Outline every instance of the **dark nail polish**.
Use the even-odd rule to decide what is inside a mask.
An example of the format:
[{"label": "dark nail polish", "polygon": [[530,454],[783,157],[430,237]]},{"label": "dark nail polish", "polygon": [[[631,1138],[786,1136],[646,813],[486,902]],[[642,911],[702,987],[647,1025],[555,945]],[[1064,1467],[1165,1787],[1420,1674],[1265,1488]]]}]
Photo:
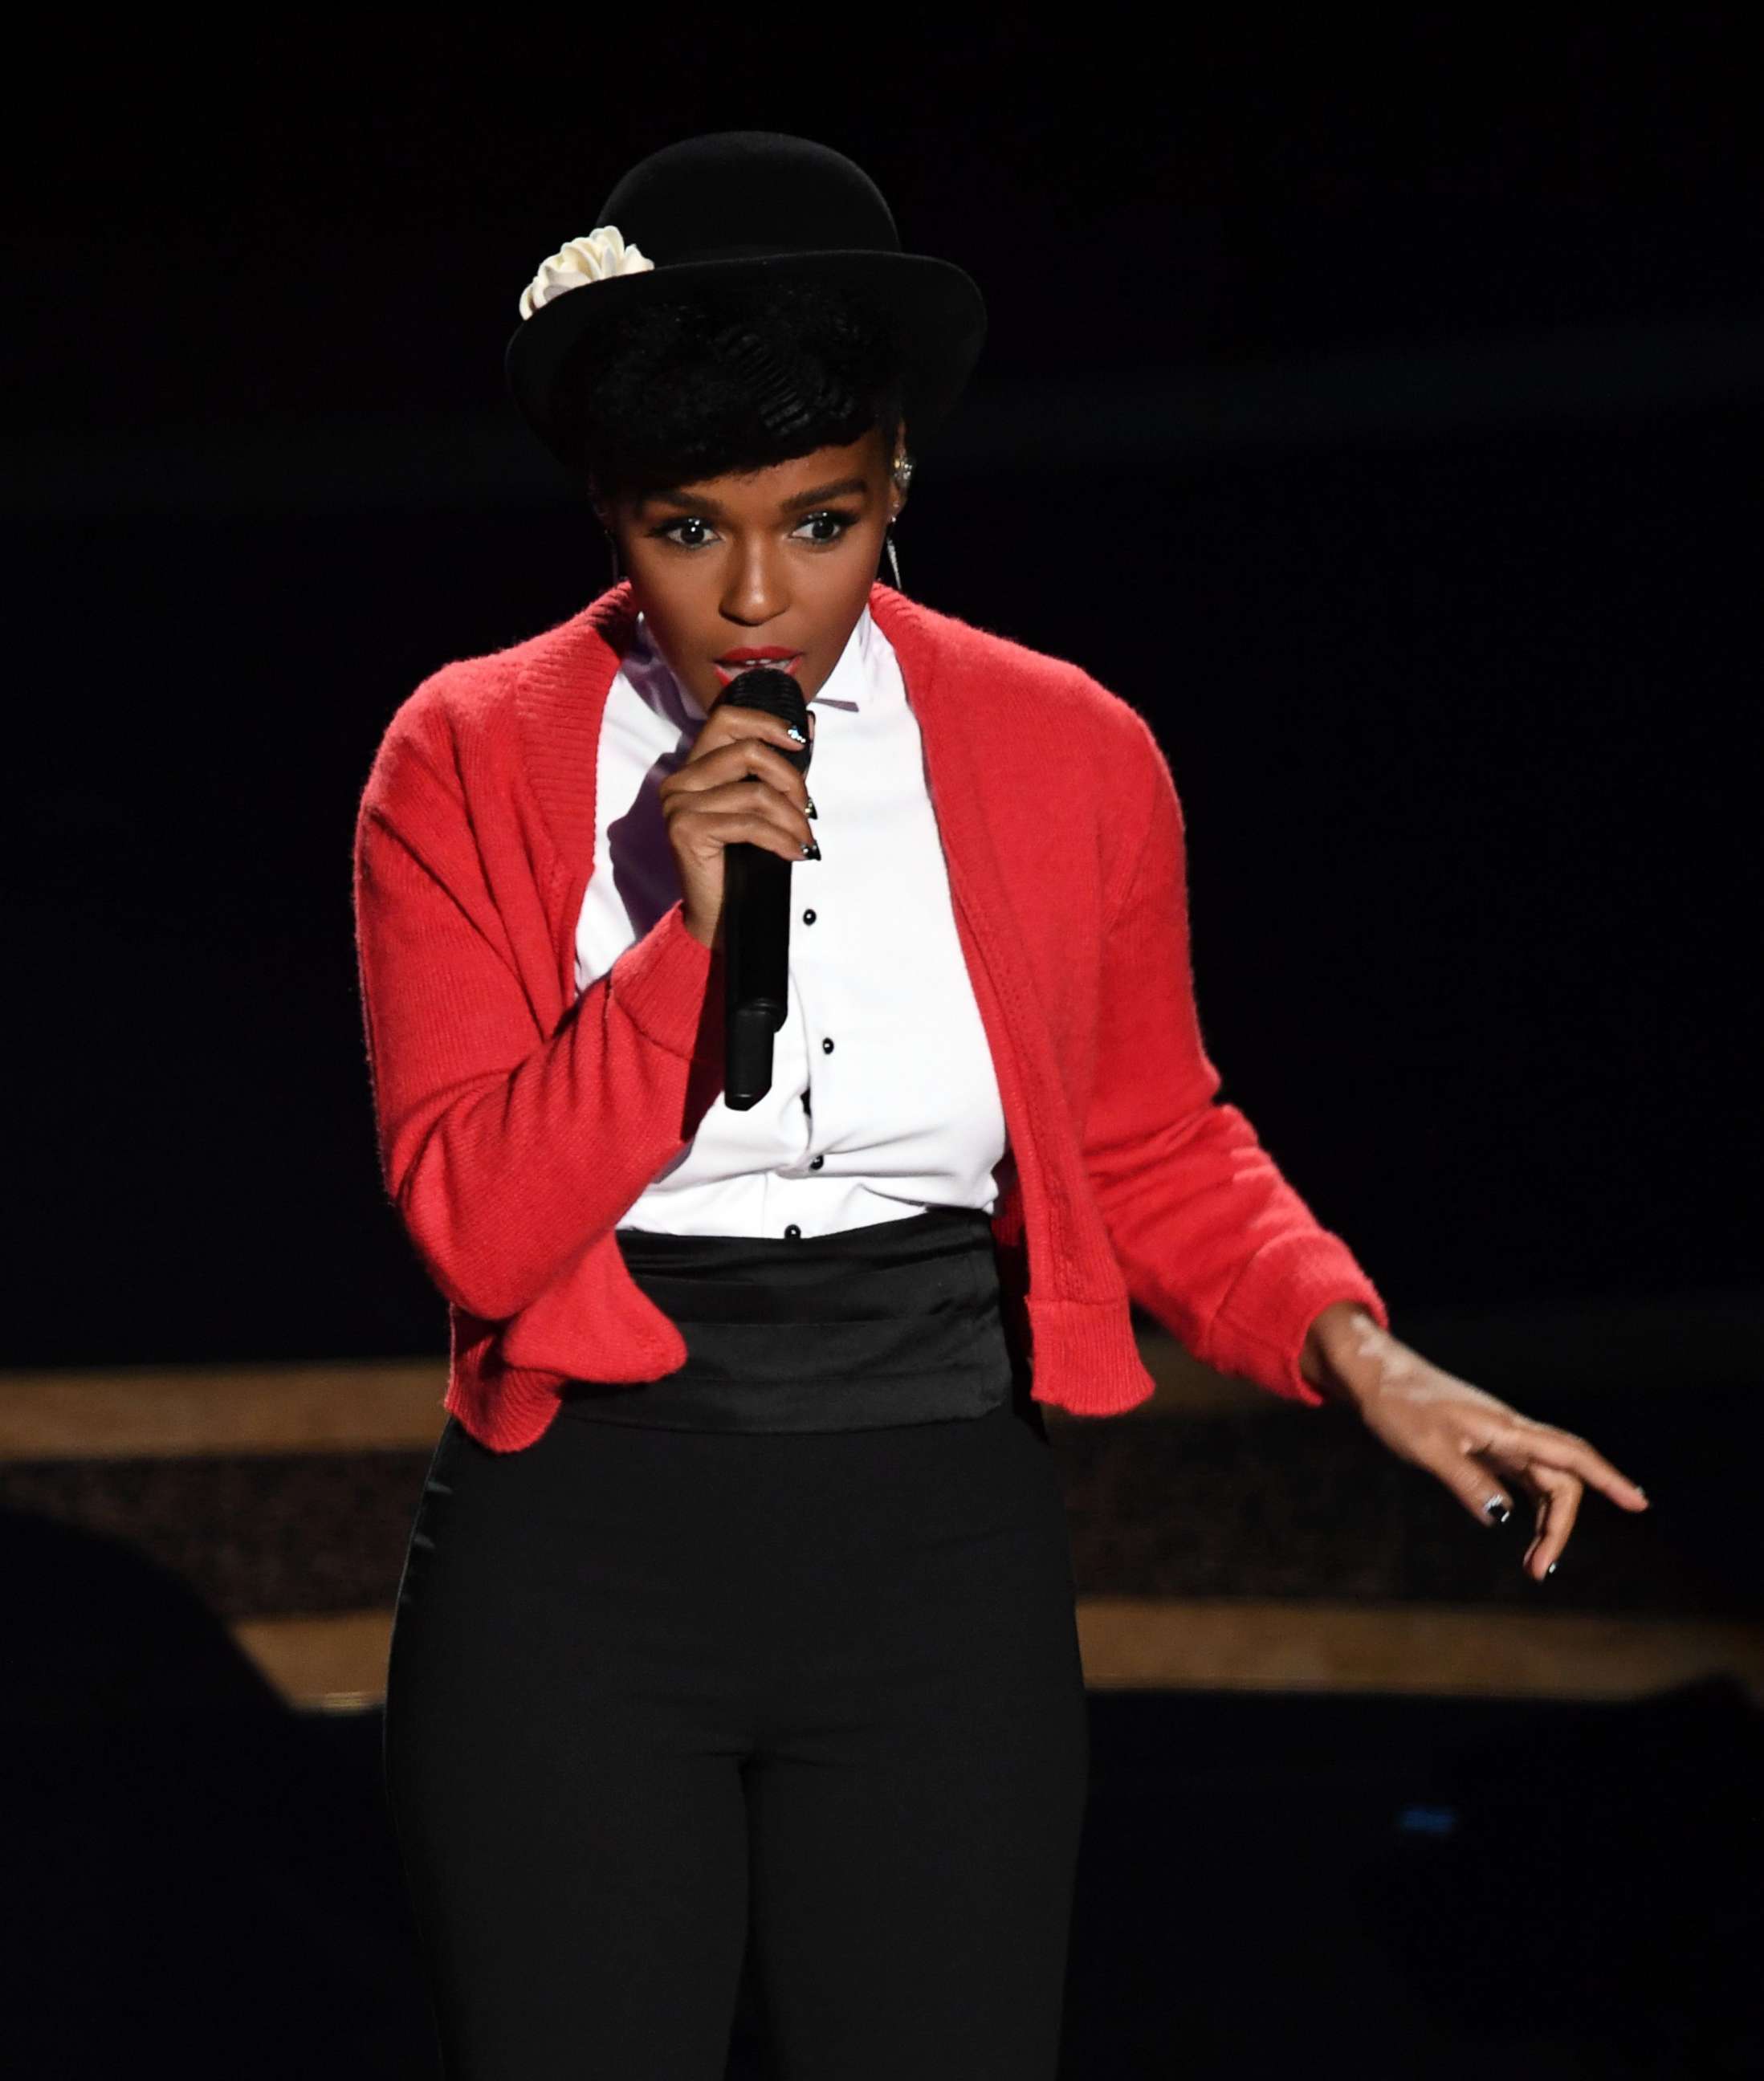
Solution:
[{"label": "dark nail polish", "polygon": [[818,819],[818,812],[811,796],[806,798],[806,816],[811,819]]},{"label": "dark nail polish", "polygon": [[1486,1514],[1496,1523],[1507,1522],[1511,1515],[1510,1507],[1500,1498],[1495,1497],[1488,1499],[1484,1507]]},{"label": "dark nail polish", "polygon": [[821,850],[817,842],[811,841],[802,848],[805,857],[818,860],[822,857]]},{"label": "dark nail polish", "polygon": [[1557,1562],[1552,1560],[1548,1565],[1545,1571],[1545,1578],[1556,1574],[1557,1568]]},{"label": "dark nail polish", "polygon": [[799,746],[808,742],[803,733],[793,725],[787,725],[787,733]]}]

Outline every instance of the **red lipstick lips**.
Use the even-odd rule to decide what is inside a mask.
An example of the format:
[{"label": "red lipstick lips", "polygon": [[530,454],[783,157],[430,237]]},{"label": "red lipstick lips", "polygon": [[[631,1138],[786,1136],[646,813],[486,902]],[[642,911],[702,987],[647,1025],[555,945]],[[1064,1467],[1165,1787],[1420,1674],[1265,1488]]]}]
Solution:
[{"label": "red lipstick lips", "polygon": [[735,650],[714,662],[714,668],[726,686],[743,671],[756,665],[765,664],[793,675],[802,654],[780,645]]}]

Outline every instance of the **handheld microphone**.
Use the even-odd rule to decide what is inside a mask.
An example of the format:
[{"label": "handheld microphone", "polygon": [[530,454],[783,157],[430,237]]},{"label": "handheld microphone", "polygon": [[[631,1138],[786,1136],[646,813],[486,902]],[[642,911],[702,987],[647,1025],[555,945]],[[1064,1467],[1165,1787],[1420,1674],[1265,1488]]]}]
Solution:
[{"label": "handheld microphone", "polygon": [[[724,847],[725,1070],[723,1101],[732,1110],[748,1110],[770,1090],[773,1064],[773,1036],[783,1025],[788,1010],[788,960],[790,923],[792,863],[774,851],[751,842],[739,840]],[[718,700],[771,714],[808,737],[807,704],[792,675],[774,666],[760,665],[743,671],[727,683]],[[812,746],[806,741],[800,748],[783,752],[799,772],[807,772]]]}]

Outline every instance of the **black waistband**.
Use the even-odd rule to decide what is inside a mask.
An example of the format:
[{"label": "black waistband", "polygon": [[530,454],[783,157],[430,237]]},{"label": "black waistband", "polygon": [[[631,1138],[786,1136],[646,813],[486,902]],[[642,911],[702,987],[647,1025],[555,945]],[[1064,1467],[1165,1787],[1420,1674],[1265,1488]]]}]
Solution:
[{"label": "black waistband", "polygon": [[685,1365],[655,1381],[628,1384],[570,1382],[564,1392],[563,1414],[672,1428],[823,1431],[972,1418],[1027,1392],[1006,1336],[990,1217],[975,1208],[935,1207],[911,1216],[804,1238],[678,1235],[621,1227],[615,1236],[634,1282],[679,1327],[688,1348]]}]

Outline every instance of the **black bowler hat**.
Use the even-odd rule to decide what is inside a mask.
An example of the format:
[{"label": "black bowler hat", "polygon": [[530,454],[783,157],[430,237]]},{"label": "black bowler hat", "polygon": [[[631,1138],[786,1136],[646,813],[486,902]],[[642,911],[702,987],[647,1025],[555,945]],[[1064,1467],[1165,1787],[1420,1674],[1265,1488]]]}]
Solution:
[{"label": "black bowler hat", "polygon": [[903,251],[892,213],[879,188],[857,164],[833,149],[795,136],[751,129],[694,136],[658,150],[624,174],[602,205],[593,234],[573,242],[543,266],[520,301],[524,318],[505,351],[505,375],[516,406],[549,450],[573,469],[583,463],[570,439],[567,405],[573,355],[584,339],[659,295],[751,277],[761,281],[809,276],[865,292],[894,318],[905,356],[903,405],[908,440],[916,452],[928,444],[961,394],[980,352],[987,324],[984,301],[973,278],[950,261]]}]

